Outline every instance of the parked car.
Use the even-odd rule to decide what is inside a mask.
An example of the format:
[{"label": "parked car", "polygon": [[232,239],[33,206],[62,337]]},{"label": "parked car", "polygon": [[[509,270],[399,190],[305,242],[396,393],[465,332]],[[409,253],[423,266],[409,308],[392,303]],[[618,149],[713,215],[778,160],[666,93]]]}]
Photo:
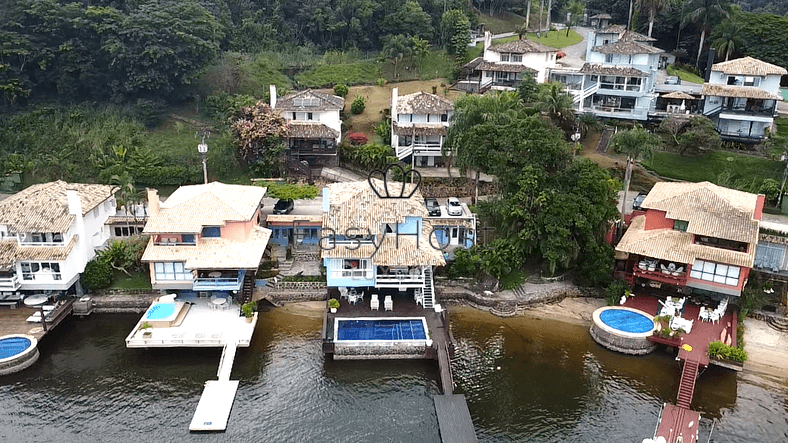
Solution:
[{"label": "parked car", "polygon": [[633,202],[633,209],[636,210],[644,210],[641,206],[647,195],[647,194],[643,193],[639,193],[635,198]]},{"label": "parked car", "polygon": [[451,216],[458,216],[462,215],[462,208],[459,199],[455,197],[452,197],[448,199],[447,209],[447,213]]},{"label": "parked car", "polygon": [[294,208],[294,200],[290,199],[279,199],[276,203],[273,208],[273,214],[287,214],[291,212]]},{"label": "parked car", "polygon": [[425,205],[428,212],[429,216],[437,217],[441,216],[441,211],[440,206],[436,198],[425,198]]},{"label": "parked car", "polygon": [[667,76],[665,80],[665,84],[672,85],[680,85],[681,81],[680,77],[676,76]]}]

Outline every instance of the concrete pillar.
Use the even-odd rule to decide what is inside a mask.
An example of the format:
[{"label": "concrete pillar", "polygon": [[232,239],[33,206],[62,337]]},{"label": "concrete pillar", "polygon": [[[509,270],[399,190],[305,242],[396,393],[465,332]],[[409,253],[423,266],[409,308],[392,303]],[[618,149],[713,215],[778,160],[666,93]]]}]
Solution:
[{"label": "concrete pillar", "polygon": [[270,107],[275,110],[275,107],[277,99],[277,93],[276,86],[274,85],[269,85],[270,99]]}]

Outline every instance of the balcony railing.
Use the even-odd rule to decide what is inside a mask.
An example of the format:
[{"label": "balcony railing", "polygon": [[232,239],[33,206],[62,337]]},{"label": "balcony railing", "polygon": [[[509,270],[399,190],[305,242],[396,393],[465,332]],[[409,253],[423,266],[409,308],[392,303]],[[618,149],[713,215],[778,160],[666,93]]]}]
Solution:
[{"label": "balcony railing", "polygon": [[401,273],[379,274],[376,277],[376,287],[401,287],[408,286],[419,287],[423,285],[424,281],[424,277],[423,272],[419,271],[413,274],[409,273]]},{"label": "balcony railing", "polygon": [[338,279],[347,279],[372,280],[373,276],[373,272],[372,269],[342,269],[338,270],[332,270],[329,274],[329,278]]},{"label": "balcony railing", "polygon": [[755,107],[722,106],[720,112],[724,113],[742,115],[757,116],[766,117],[773,117],[775,113],[775,108],[773,107],[764,109]]},{"label": "balcony railing", "polygon": [[[193,279],[193,289],[202,291],[211,290],[240,290],[245,276],[245,271],[242,270],[237,271],[237,276],[223,275],[215,276],[211,277],[209,272],[208,277],[201,277]],[[229,274],[226,271],[225,274]]]},{"label": "balcony railing", "polygon": [[12,275],[14,276],[8,277],[0,278],[0,291],[14,291],[20,288],[21,284],[17,275]]}]

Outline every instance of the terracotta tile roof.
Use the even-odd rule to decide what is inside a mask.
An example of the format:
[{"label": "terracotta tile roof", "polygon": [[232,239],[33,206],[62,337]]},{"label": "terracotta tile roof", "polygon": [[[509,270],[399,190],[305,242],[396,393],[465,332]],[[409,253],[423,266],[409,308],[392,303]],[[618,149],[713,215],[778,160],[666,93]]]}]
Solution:
[{"label": "terracotta tile roof", "polygon": [[78,239],[78,235],[73,235],[69,243],[63,246],[20,246],[16,239],[4,240],[0,241],[0,266],[5,267],[12,267],[16,261],[27,260],[61,261],[65,260],[72,250]]},{"label": "terracotta tile roof", "polygon": [[453,110],[453,103],[449,100],[440,96],[422,91],[411,94],[405,95],[398,98],[397,103],[397,114],[443,114]]},{"label": "terracotta tile roof", "polygon": [[662,95],[662,98],[667,99],[672,99],[693,100],[698,100],[699,98],[693,96],[682,91],[675,91]]},{"label": "terracotta tile roof", "polygon": [[316,138],[335,139],[339,137],[339,132],[322,123],[309,121],[293,120],[288,120],[288,133],[289,137],[298,138]]},{"label": "terracotta tile roof", "polygon": [[[359,234],[368,231],[379,238],[383,225],[387,223],[403,223],[406,216],[422,217],[422,235],[417,248],[413,236],[399,235],[399,248],[394,234],[386,236],[381,242],[379,249],[374,255],[374,263],[384,265],[440,265],[445,264],[442,252],[432,247],[428,239],[433,227],[425,220],[428,214],[420,191],[416,190],[410,198],[379,198],[366,181],[328,184],[330,208],[323,214],[323,228],[333,228],[338,235],[342,235],[350,228],[355,228]],[[332,250],[322,250],[322,256],[328,258],[370,257],[376,247],[369,245],[353,250],[340,246]],[[402,182],[388,182],[390,195],[401,195]],[[372,179],[372,184],[384,196],[383,180]],[[404,196],[414,190],[415,184],[405,184]],[[437,246],[437,242],[433,237],[433,244]]]},{"label": "terracotta tile roof", "polygon": [[733,97],[740,98],[766,99],[775,100],[783,100],[782,96],[777,94],[773,94],[761,88],[753,86],[744,86],[728,85],[704,83],[702,90],[702,95],[707,96]]},{"label": "terracotta tile roof", "polygon": [[751,247],[749,253],[739,252],[708,246],[701,245],[692,243],[692,233],[679,231],[671,229],[662,229],[644,230],[645,216],[641,215],[634,218],[626,232],[616,247],[615,251],[641,255],[658,259],[688,264],[694,263],[695,259],[700,259],[746,267],[752,267],[754,260],[756,247]]},{"label": "terracotta tile roof", "polygon": [[620,40],[613,43],[597,46],[592,49],[595,52],[606,54],[622,54],[626,55],[643,54],[653,54],[665,52],[658,48],[632,40]]},{"label": "terracotta tile roof", "polygon": [[526,72],[537,73],[537,70],[520,64],[510,63],[492,62],[482,61],[472,69],[484,71],[503,72]]},{"label": "terracotta tile roof", "polygon": [[275,109],[281,111],[321,111],[336,110],[341,111],[344,107],[344,99],[341,97],[309,89],[284,96],[276,100]]},{"label": "terracotta tile roof", "polygon": [[260,206],[266,191],[264,187],[240,185],[232,185],[215,182],[204,185],[181,186],[165,201],[161,203],[159,213],[154,216],[150,216],[144,230],[145,234],[170,233],[200,233],[204,226],[222,226],[229,221],[249,221]]},{"label": "terracotta tile roof", "polygon": [[520,54],[529,53],[534,53],[557,52],[558,49],[536,42],[526,39],[520,39],[518,40],[491,47],[488,50],[499,53],[516,53]]},{"label": "terracotta tile roof", "polygon": [[142,262],[183,262],[186,269],[256,269],[260,263],[271,234],[271,230],[255,226],[248,240],[243,242],[222,238],[201,238],[196,246],[180,245],[176,246],[162,245],[155,245],[153,236],[149,241],[142,258]]},{"label": "terracotta tile roof", "polygon": [[596,33],[602,33],[609,34],[607,33],[615,34],[619,34],[619,35],[627,31],[626,27],[622,25],[614,24],[613,24],[602,30],[600,30]]},{"label": "terracotta tile roof", "polygon": [[393,129],[394,134],[399,136],[406,135],[446,135],[447,131],[447,127],[443,124],[439,123],[432,124],[420,123],[395,123]]},{"label": "terracotta tile roof", "polygon": [[660,182],[655,185],[641,204],[643,208],[665,211],[668,219],[689,221],[687,233],[708,236],[754,244],[756,243],[759,229],[759,221],[753,218],[757,204],[758,195],[718,186],[709,182],[693,183],[672,183]]},{"label": "terracotta tile roof", "polygon": [[782,67],[775,65],[750,57],[744,57],[725,62],[717,63],[712,65],[712,71],[720,71],[726,74],[739,75],[763,76],[773,74],[782,76],[788,74],[788,70]]},{"label": "terracotta tile roof", "polygon": [[611,65],[606,65],[591,63],[585,63],[582,67],[579,72],[585,74],[609,75],[633,77],[649,77],[648,73],[632,67],[628,67]]},{"label": "terracotta tile roof", "polygon": [[31,186],[15,194],[0,202],[0,224],[8,225],[9,232],[67,232],[75,218],[69,213],[66,193],[67,189],[76,189],[79,193],[83,216],[111,197],[117,191],[117,187],[109,185],[87,184],[70,184],[63,181],[56,181]]},{"label": "terracotta tile roof", "polygon": [[640,33],[630,30],[626,30],[620,35],[619,40],[624,41],[650,42],[656,41],[656,39]]},{"label": "terracotta tile roof", "polygon": [[606,13],[602,13],[600,14],[595,15],[589,18],[594,19],[607,19],[609,20],[613,18],[608,14]]}]

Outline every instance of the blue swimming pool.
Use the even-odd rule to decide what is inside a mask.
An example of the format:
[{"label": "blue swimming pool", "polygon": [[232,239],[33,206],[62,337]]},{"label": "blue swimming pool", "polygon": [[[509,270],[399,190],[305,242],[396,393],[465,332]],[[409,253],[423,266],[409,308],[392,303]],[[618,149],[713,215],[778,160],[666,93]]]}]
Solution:
[{"label": "blue swimming pool", "polygon": [[23,337],[8,337],[0,339],[0,360],[20,354],[30,347],[32,343],[30,339]]},{"label": "blue swimming pool", "polygon": [[427,340],[426,329],[423,319],[419,318],[412,319],[344,319],[337,320],[336,341],[384,341],[407,340]]},{"label": "blue swimming pool", "polygon": [[167,319],[172,316],[175,311],[176,305],[175,303],[157,303],[148,309],[145,318],[147,320],[163,320]]},{"label": "blue swimming pool", "polygon": [[631,310],[617,309],[608,309],[602,311],[599,315],[600,320],[606,325],[617,330],[632,333],[647,333],[653,330],[654,326],[653,320],[645,315]]}]

